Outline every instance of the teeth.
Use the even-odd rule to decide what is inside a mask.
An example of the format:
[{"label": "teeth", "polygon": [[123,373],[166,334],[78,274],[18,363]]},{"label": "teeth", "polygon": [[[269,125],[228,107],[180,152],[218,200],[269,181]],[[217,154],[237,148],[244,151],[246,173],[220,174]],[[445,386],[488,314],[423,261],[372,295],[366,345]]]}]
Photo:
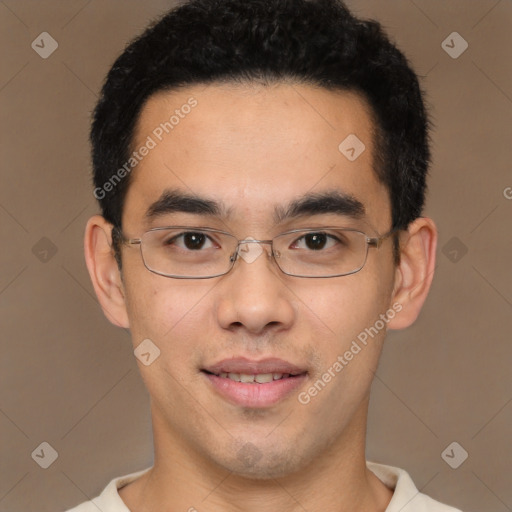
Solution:
[{"label": "teeth", "polygon": [[259,383],[265,383],[272,382],[273,380],[273,375],[272,373],[269,373],[265,374],[260,374],[256,375],[254,380]]},{"label": "teeth", "polygon": [[228,378],[232,380],[237,382],[248,383],[267,383],[284,378],[290,377],[290,374],[275,373],[257,374],[240,374],[236,373],[220,372],[219,376],[223,378]]}]

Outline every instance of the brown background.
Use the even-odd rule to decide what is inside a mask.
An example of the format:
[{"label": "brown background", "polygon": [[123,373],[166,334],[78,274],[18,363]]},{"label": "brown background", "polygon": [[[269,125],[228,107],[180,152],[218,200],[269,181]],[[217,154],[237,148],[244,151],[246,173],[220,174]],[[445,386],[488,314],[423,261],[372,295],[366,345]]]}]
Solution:
[{"label": "brown background", "polygon": [[[168,1],[4,0],[0,2],[1,60],[0,103],[2,118],[2,185],[0,189],[0,290],[1,352],[0,423],[1,451],[0,512],[59,511],[98,494],[113,477],[150,466],[152,458],[148,397],[139,377],[128,333],[109,325],[97,304],[83,261],[82,237],[86,219],[97,211],[91,188],[88,140],[89,118],[105,73],[126,42],[173,3]],[[390,332],[374,385],[368,425],[368,459],[406,468],[421,491],[469,512],[512,510],[512,384],[510,366],[512,359],[512,318],[511,226],[512,202],[503,194],[512,184],[512,36],[512,3],[508,0],[351,0],[348,5],[358,14],[381,21],[421,74],[435,127],[432,137],[434,156],[427,213],[436,220],[440,231],[437,272],[429,299],[416,325],[403,332]],[[470,456],[458,469],[451,469],[440,455],[453,440],[461,444]],[[48,31],[60,46],[48,59],[42,59],[30,46],[42,31]],[[58,459],[46,470],[39,467],[30,455],[45,440],[58,451]],[[440,45],[455,30],[469,42],[469,49],[455,60]]]}]

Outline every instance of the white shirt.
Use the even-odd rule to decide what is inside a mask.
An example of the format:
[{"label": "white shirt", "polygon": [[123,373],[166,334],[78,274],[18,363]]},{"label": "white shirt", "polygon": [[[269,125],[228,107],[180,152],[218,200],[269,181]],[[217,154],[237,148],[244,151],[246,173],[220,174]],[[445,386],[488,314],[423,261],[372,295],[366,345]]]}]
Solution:
[{"label": "white shirt", "polygon": [[[461,512],[460,510],[441,503],[418,491],[408,473],[403,469],[367,461],[367,466],[386,486],[395,491],[385,512]],[[130,512],[118,493],[118,489],[133,481],[150,469],[150,468],[113,479],[98,497],[91,501],[85,502],[66,512]]]}]

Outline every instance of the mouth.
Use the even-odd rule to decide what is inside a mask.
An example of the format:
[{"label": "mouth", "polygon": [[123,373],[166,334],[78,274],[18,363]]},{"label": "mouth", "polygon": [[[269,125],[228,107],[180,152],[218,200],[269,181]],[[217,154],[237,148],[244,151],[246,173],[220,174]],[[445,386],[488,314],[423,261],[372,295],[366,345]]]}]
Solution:
[{"label": "mouth", "polygon": [[269,407],[278,403],[303,384],[308,374],[306,370],[279,359],[268,359],[260,361],[252,361],[245,358],[237,358],[222,361],[214,365],[200,370],[212,385],[213,391],[232,404],[244,407],[259,408]]},{"label": "mouth", "polygon": [[217,374],[206,370],[202,370],[206,373],[218,377],[231,380],[237,382],[252,384],[264,384],[279,380],[297,377],[302,375],[307,372],[294,374],[286,373],[260,373],[256,374],[244,373],[221,372]]}]

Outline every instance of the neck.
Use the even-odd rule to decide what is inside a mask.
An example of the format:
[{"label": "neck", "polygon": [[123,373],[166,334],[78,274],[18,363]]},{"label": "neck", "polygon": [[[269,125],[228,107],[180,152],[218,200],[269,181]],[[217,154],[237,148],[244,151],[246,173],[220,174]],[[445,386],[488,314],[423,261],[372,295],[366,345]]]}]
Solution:
[{"label": "neck", "polygon": [[200,455],[179,436],[171,435],[161,416],[153,411],[153,423],[155,447],[155,463],[152,469],[136,481],[120,490],[119,494],[132,512],[151,512],[164,509],[171,510],[222,512],[238,512],[242,503],[244,512],[269,512],[277,510],[284,512],[318,512],[326,510],[345,512],[384,512],[393,494],[366,466],[365,455],[365,440],[367,409],[369,403],[365,402],[354,416],[353,420],[334,443],[307,464],[294,472],[281,477],[258,479],[237,475]]}]

